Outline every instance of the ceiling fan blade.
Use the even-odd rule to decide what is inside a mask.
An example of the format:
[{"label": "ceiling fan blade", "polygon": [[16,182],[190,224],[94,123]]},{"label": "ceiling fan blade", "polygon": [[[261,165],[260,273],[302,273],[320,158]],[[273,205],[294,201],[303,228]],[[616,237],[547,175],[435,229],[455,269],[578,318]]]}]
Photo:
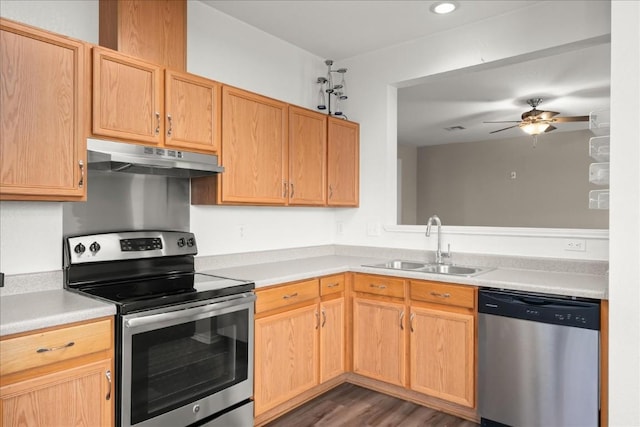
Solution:
[{"label": "ceiling fan blade", "polygon": [[557,129],[555,126],[551,125],[550,124],[544,132],[546,133],[554,130]]},{"label": "ceiling fan blade", "polygon": [[568,117],[556,117],[551,119],[550,121],[555,123],[558,122],[558,123],[565,122],[574,122],[585,121],[589,121],[589,116],[572,116]]},{"label": "ceiling fan blade", "polygon": [[496,133],[499,132],[513,128],[517,127],[520,125],[518,124],[516,125],[515,125],[505,128],[490,132],[490,134]]},{"label": "ceiling fan blade", "polygon": [[520,121],[519,121],[513,120],[515,121],[485,121],[482,123],[520,123]]}]

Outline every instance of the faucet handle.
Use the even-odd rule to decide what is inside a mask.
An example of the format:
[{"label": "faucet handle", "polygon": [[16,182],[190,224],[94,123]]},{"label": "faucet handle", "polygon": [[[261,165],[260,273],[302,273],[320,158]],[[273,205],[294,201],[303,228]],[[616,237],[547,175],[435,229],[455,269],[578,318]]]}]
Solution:
[{"label": "faucet handle", "polygon": [[446,258],[450,259],[452,255],[451,252],[450,245],[449,243],[447,247],[447,251],[445,254],[444,251],[441,255],[442,258]]}]

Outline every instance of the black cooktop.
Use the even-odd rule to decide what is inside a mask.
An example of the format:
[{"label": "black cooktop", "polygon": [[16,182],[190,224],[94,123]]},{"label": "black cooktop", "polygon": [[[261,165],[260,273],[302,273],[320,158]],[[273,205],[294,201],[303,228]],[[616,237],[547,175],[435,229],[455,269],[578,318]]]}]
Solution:
[{"label": "black cooktop", "polygon": [[116,304],[121,314],[184,303],[207,300],[250,291],[255,287],[252,282],[198,273],[181,273],[158,277],[150,277],[142,279],[126,280],[111,283],[89,284],[73,288],[77,292],[90,295]]}]

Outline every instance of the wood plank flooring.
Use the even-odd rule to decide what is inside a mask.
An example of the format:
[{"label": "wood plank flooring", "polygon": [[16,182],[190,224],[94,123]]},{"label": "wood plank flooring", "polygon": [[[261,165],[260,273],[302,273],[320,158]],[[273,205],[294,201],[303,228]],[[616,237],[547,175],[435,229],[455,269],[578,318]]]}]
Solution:
[{"label": "wood plank flooring", "polygon": [[314,426],[337,427],[426,427],[477,427],[478,424],[450,415],[357,386],[346,382],[270,423],[265,427],[309,427]]}]

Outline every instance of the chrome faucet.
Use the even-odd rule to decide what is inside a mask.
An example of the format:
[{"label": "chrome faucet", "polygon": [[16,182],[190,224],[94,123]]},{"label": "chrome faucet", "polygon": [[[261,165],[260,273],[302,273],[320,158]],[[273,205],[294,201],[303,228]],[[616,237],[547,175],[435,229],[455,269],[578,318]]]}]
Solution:
[{"label": "chrome faucet", "polygon": [[442,244],[441,221],[437,215],[432,215],[427,221],[427,227],[425,235],[429,237],[431,233],[431,229],[432,223],[436,222],[435,223],[437,227],[438,236],[437,247],[435,262],[438,264],[443,264],[443,257],[450,257],[450,248],[447,253],[448,254],[443,254],[441,248]]}]

